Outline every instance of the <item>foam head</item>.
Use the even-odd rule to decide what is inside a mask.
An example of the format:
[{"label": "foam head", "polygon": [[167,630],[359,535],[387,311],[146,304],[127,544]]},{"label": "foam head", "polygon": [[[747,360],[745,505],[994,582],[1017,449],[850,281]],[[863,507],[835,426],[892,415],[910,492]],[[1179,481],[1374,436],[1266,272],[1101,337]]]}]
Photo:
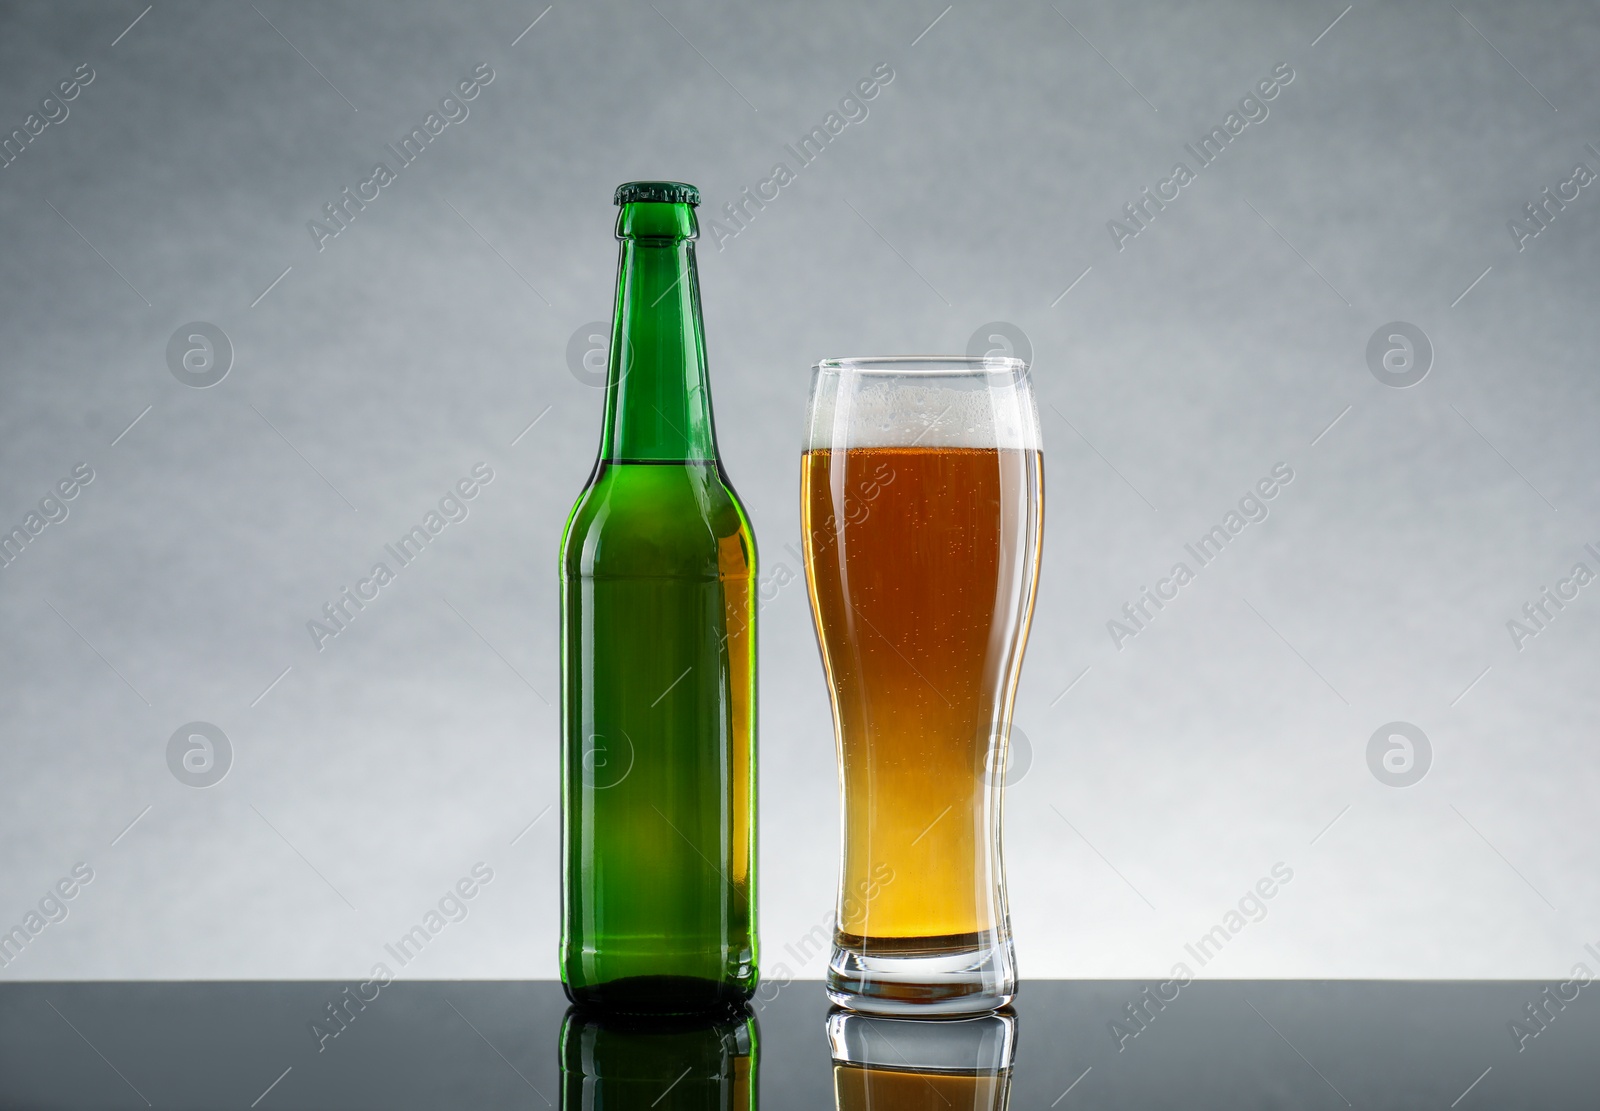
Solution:
[{"label": "foam head", "polygon": [[1018,359],[986,357],[896,357],[822,360],[814,369],[806,450],[905,446],[1039,450],[1039,424],[1026,365]]}]

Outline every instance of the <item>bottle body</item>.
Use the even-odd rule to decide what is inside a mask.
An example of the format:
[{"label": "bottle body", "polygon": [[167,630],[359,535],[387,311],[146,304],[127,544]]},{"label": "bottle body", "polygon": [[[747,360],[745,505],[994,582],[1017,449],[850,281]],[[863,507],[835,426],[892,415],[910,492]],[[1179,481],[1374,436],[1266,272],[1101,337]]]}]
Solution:
[{"label": "bottle body", "polygon": [[755,748],[754,552],[748,522],[716,466],[707,463],[606,463],[575,509],[563,558],[565,885],[563,979],[574,1002],[645,1011],[699,1010],[748,998],[755,984],[753,903]]},{"label": "bottle body", "polygon": [[687,1014],[747,1000],[755,989],[756,553],[751,526],[717,459],[705,371],[690,205],[653,202],[624,204],[618,230],[622,245],[605,430],[597,466],[570,516],[561,551],[563,896],[561,978],[573,1003],[616,1011]]}]

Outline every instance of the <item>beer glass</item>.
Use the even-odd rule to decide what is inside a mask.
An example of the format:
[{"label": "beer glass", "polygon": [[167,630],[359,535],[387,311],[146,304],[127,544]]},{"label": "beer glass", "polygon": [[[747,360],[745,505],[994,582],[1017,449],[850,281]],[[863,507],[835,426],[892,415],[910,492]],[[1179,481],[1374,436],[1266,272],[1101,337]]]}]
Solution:
[{"label": "beer glass", "polygon": [[1001,849],[1002,788],[1012,705],[1034,601],[1042,528],[1043,476],[1038,418],[1025,363],[991,356],[826,359],[814,366],[802,476],[803,543],[810,600],[830,693],[842,795],[843,845],[834,945],[828,976],[829,997],[838,1005],[872,1013],[970,1014],[1002,1007],[1016,991]]},{"label": "beer glass", "polygon": [[826,1022],[832,1054],[836,1111],[880,1111],[916,1108],[943,1111],[1007,1111],[1016,1037],[1016,1018],[1008,1012],[963,1018],[924,1020],[834,1012]]}]

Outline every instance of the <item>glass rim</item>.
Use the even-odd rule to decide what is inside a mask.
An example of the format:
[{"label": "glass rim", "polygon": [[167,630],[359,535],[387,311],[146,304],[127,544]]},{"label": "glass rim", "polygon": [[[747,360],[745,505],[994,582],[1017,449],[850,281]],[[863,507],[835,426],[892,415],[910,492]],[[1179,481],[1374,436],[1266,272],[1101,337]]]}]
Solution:
[{"label": "glass rim", "polygon": [[1014,374],[1029,370],[1029,364],[1021,359],[1009,356],[933,355],[896,355],[829,358],[819,360],[812,368],[816,372],[918,376],[953,376],[980,373],[997,373]]}]

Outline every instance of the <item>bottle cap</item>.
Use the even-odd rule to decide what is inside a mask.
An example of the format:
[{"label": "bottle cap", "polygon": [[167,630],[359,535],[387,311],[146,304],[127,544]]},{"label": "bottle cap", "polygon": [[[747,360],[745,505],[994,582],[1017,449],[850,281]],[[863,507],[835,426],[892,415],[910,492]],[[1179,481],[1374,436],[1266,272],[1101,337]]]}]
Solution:
[{"label": "bottle cap", "polygon": [[635,181],[618,185],[613,202],[619,206],[631,203],[645,202],[699,205],[700,199],[698,189],[690,184],[668,181]]}]

